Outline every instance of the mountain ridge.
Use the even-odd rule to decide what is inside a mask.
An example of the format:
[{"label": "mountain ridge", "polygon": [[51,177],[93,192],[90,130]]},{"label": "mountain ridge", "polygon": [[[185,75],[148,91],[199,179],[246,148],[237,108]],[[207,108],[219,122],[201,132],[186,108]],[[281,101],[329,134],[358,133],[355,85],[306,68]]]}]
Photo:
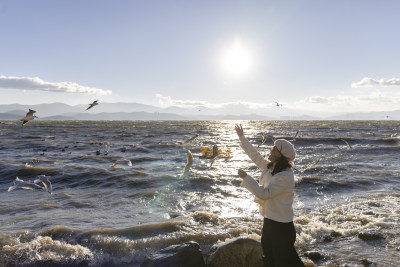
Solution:
[{"label": "mountain ridge", "polygon": [[173,106],[164,108],[133,102],[118,102],[114,103],[101,103],[97,106],[87,111],[86,112],[87,105],[77,105],[73,106],[62,103],[49,103],[33,105],[11,104],[4,104],[0,105],[0,120],[14,120],[21,119],[30,108],[37,111],[36,115],[43,120],[400,120],[400,110],[391,111],[342,113],[338,114],[325,113],[320,116],[316,116],[304,111],[289,109],[274,108],[254,110],[240,104],[227,105],[220,108],[211,108],[199,106],[190,108],[186,108]]}]

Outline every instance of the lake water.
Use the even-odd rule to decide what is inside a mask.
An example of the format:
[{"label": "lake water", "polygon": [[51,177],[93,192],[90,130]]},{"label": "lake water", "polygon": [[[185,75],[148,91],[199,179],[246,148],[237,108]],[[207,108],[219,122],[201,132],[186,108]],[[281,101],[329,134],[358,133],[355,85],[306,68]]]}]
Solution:
[{"label": "lake water", "polygon": [[[256,178],[261,173],[241,149],[234,127],[236,123],[243,123],[246,137],[257,147],[261,142],[263,134],[271,134],[278,138],[291,139],[299,131],[295,141],[297,156],[294,164],[297,181],[294,206],[297,235],[296,247],[300,255],[312,250],[318,250],[325,258],[317,263],[321,266],[359,266],[368,262],[373,266],[398,266],[400,262],[400,132],[399,121],[45,121],[35,120],[23,126],[17,121],[8,121],[0,126],[0,266],[32,266],[47,262],[78,266],[138,266],[148,252],[192,240],[199,243],[205,255],[214,243],[242,236],[260,239],[262,218],[250,192],[240,187],[241,180],[237,175],[237,169],[241,167]],[[7,191],[17,176],[26,181],[42,174],[52,177],[53,193],[20,189],[11,192]],[[218,158],[211,165],[212,159],[200,158],[202,147],[212,147],[215,143],[225,153],[229,148],[232,157]],[[188,177],[181,178],[186,162],[186,152],[189,148],[195,158]],[[267,156],[273,142],[269,139],[258,149]],[[365,241],[357,236],[366,232],[379,237],[375,240]],[[121,158],[132,161],[132,166],[121,164],[110,166]],[[181,143],[197,134],[200,135],[185,147]],[[111,146],[106,154],[107,141]]]}]

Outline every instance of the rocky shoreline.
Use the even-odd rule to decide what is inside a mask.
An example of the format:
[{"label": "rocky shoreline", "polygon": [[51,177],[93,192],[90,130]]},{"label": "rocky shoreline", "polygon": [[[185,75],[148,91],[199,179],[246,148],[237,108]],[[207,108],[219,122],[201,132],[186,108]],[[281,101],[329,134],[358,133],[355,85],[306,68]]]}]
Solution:
[{"label": "rocky shoreline", "polygon": [[[148,256],[146,260],[139,267],[171,267],[175,266],[186,267],[222,267],[226,266],[249,267],[262,267],[262,249],[260,241],[246,237],[238,237],[238,238],[212,246],[208,253],[204,254],[201,249],[199,243],[192,241],[177,245],[173,245],[158,251]],[[300,255],[306,267],[318,266],[328,257],[317,251],[308,251]],[[373,263],[366,259],[360,259],[359,266],[374,266]],[[359,236],[360,239],[365,240],[363,236]],[[370,235],[366,234],[371,241]]]},{"label": "rocky shoreline", "polygon": [[[121,266],[128,267],[194,267],[263,267],[262,256],[262,249],[260,241],[249,237],[238,237],[224,242],[217,243],[203,251],[198,243],[194,241],[189,241],[181,244],[168,246],[168,247],[155,251],[146,256],[142,261],[134,264],[125,264]],[[299,254],[306,267],[311,267],[323,265],[331,257],[315,250],[311,250]],[[30,267],[48,267],[52,266],[69,267],[82,267],[91,266],[90,260],[86,261],[75,261],[62,263],[50,261],[41,261],[28,265]],[[377,240],[385,238],[381,234],[374,232],[363,232],[358,234],[358,238],[365,242]],[[366,259],[359,259],[357,266],[376,266],[376,264]],[[0,260],[0,266],[3,266],[1,259]],[[3,265],[11,267],[15,265]]]}]

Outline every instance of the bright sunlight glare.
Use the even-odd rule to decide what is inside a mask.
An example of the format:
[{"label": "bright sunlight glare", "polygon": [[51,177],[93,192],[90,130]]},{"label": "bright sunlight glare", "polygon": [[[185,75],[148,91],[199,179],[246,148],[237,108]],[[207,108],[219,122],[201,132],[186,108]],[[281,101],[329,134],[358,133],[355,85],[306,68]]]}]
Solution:
[{"label": "bright sunlight glare", "polygon": [[223,54],[222,59],[222,64],[223,70],[227,72],[229,75],[238,76],[243,76],[249,72],[252,64],[251,60],[251,56],[249,52],[241,43],[239,39],[236,39],[232,46],[227,47]]}]

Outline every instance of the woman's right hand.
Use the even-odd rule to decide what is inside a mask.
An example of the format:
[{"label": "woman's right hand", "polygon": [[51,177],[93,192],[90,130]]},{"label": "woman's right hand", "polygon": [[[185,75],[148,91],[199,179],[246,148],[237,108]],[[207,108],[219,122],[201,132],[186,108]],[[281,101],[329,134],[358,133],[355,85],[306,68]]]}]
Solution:
[{"label": "woman's right hand", "polygon": [[241,124],[240,125],[236,124],[235,129],[238,136],[239,137],[244,136],[244,133],[243,128]]}]

